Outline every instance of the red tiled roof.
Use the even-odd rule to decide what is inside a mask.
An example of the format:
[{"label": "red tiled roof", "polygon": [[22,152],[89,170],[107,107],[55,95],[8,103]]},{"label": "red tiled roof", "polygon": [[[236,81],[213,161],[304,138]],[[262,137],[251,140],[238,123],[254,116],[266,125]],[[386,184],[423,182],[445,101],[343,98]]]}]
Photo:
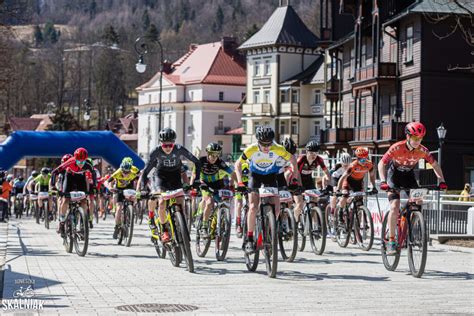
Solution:
[{"label": "red tiled roof", "polygon": [[243,85],[246,85],[246,76],[245,63],[242,57],[238,55],[230,55],[221,47],[213,63],[209,72],[202,82],[204,83],[215,84]]},{"label": "red tiled roof", "polygon": [[42,119],[26,118],[10,117],[9,120],[10,126],[13,131],[23,130],[27,130],[34,131],[38,126],[41,123]]}]

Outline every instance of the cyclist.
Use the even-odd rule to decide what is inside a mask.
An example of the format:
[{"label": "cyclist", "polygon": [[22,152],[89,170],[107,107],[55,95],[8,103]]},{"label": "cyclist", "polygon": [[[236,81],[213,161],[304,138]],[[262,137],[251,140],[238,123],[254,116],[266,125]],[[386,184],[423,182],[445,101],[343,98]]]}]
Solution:
[{"label": "cyclist", "polygon": [[[49,190],[49,184],[51,177],[50,171],[48,168],[44,167],[41,170],[40,174],[30,182],[29,186],[29,190],[36,193],[36,194],[40,192],[48,192]],[[51,214],[52,204],[52,200],[50,195],[48,198],[48,214]],[[39,207],[38,203],[40,201],[36,201],[37,208]]]},{"label": "cyclist", "polygon": [[338,192],[342,190],[343,195],[340,200],[339,205],[341,208],[338,214],[339,220],[341,223],[343,219],[343,214],[341,209],[344,209],[347,203],[348,193],[351,189],[354,192],[360,192],[364,190],[363,187],[364,178],[367,173],[369,173],[372,186],[372,193],[377,193],[375,181],[376,177],[375,174],[375,170],[373,167],[373,163],[368,158],[369,153],[367,149],[363,147],[357,147],[355,151],[355,155],[357,159],[352,162],[346,171],[341,177],[338,182],[337,190]]},{"label": "cyclist", "polygon": [[[241,223],[241,215],[243,203],[243,193],[238,191],[235,194],[234,206],[236,214],[236,230],[237,236],[238,238],[242,238],[242,231],[243,231]],[[248,185],[248,181],[250,173],[248,161],[244,161],[241,165],[242,171],[242,182],[246,188]]]},{"label": "cyclist", "polygon": [[[248,185],[250,190],[249,197],[249,209],[247,225],[248,229],[244,250],[248,253],[254,253],[255,247],[253,235],[256,223],[256,216],[259,203],[259,194],[258,190],[261,186],[270,187],[278,187],[277,178],[280,168],[276,163],[277,159],[281,157],[286,161],[290,161],[294,170],[297,170],[296,159],[282,146],[275,143],[274,140],[275,135],[274,130],[269,126],[266,125],[257,127],[256,132],[257,143],[252,144],[244,150],[243,155],[235,162],[235,168],[238,181],[238,190],[245,192],[246,188],[242,178],[242,163],[249,160],[250,172],[249,182]],[[271,200],[275,208],[275,217],[278,218],[280,209],[279,197],[277,196]],[[299,174],[297,172],[298,181],[300,181]]]},{"label": "cyclist", "polygon": [[[201,166],[199,160],[183,146],[175,143],[176,137],[176,132],[170,128],[164,128],[159,134],[160,146],[153,151],[140,179],[139,184],[141,191],[146,190],[146,186],[148,181],[148,175],[154,167],[156,170],[156,185],[160,191],[165,191],[181,189],[183,188],[181,177],[182,169],[182,163],[181,158],[184,157],[194,163],[195,167],[195,175],[201,173]],[[168,242],[170,238],[169,228],[166,224],[166,215],[165,208],[166,204],[164,200],[160,198],[158,214],[160,222],[163,226],[163,231],[161,237],[162,242]],[[149,224],[154,234],[157,229],[154,218],[154,211],[156,208],[156,200],[149,200],[148,206],[149,212]],[[179,198],[175,202],[183,208],[184,198]],[[193,185],[199,185],[198,181]]]},{"label": "cyclist", "polygon": [[117,239],[118,235],[119,228],[121,224],[122,217],[121,216],[124,196],[123,195],[123,190],[128,189],[133,189],[136,187],[134,185],[139,176],[139,169],[135,167],[131,164],[129,160],[124,159],[121,164],[119,169],[116,170],[104,183],[111,192],[115,192],[113,198],[115,206],[116,211],[115,220],[115,226],[113,236],[114,239]]},{"label": "cyclist", "polygon": [[[211,212],[214,205],[214,194],[218,193],[219,190],[224,188],[224,183],[220,171],[224,171],[226,175],[231,175],[233,181],[236,179],[232,168],[220,158],[222,151],[222,147],[218,143],[210,142],[206,148],[207,156],[199,159],[201,166],[200,178],[201,184],[200,186],[202,195],[202,199],[199,205],[199,209],[203,211],[203,218],[202,225],[200,229],[200,235],[204,238],[208,238],[208,223]],[[213,189],[214,193],[211,193],[209,189]],[[191,178],[192,182],[194,182],[194,177]]]},{"label": "cyclist", "polygon": [[35,170],[33,170],[31,174],[26,181],[25,184],[23,191],[24,197],[24,205],[30,207],[32,202],[30,199],[30,194],[33,194],[33,192],[30,192],[29,188],[29,184],[40,174]]},{"label": "cyclist", "polygon": [[[331,184],[333,187],[337,187],[339,181],[342,176],[348,169],[352,161],[352,159],[351,155],[345,152],[341,154],[339,161],[335,166],[330,172],[331,176]],[[334,194],[330,199],[330,206],[332,211],[334,211],[336,207],[337,199],[337,198]]]},{"label": "cyclist", "polygon": [[418,184],[415,177],[414,169],[417,165],[419,160],[423,159],[431,165],[439,181],[439,189],[446,190],[447,188],[441,168],[428,149],[421,144],[426,132],[425,126],[419,122],[412,122],[407,124],[405,128],[406,140],[398,142],[392,145],[384,155],[378,165],[378,169],[381,181],[380,188],[386,191],[390,190],[388,197],[390,204],[390,211],[388,215],[389,229],[389,241],[387,247],[387,254],[392,255],[396,254],[397,245],[395,238],[396,226],[400,208],[400,191],[395,189],[400,187],[407,188],[417,188]]},{"label": "cyclist", "polygon": [[15,206],[16,199],[18,194],[22,194],[24,189],[25,183],[23,176],[20,176],[14,180],[13,183],[12,193],[13,199],[13,203]]},{"label": "cyclist", "polygon": [[[88,193],[89,191],[88,181],[86,177],[86,172],[91,172],[93,179],[93,186],[96,186],[96,175],[91,165],[87,163],[88,153],[86,149],[81,147],[75,150],[74,155],[51,172],[50,190],[53,189],[51,184],[56,183],[56,177],[60,174],[64,172],[64,178],[63,183],[61,186],[62,194],[71,192],[72,191],[79,191]],[[57,232],[64,236],[64,225],[66,218],[66,214],[69,204],[69,198],[64,197],[60,199],[59,213],[60,223]],[[87,210],[87,199],[81,201],[81,206],[84,211]]]},{"label": "cyclist", "polygon": [[2,170],[0,170],[0,192],[0,222],[4,222],[6,217],[7,219],[8,217],[8,201],[12,187],[8,181],[6,179],[6,175],[7,177],[6,171]]}]

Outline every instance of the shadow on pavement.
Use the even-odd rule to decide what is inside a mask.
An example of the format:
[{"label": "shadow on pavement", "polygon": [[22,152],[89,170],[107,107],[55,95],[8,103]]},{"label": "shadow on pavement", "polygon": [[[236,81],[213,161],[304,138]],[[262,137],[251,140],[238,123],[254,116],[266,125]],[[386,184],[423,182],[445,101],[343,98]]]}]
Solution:
[{"label": "shadow on pavement", "polygon": [[297,271],[287,270],[277,272],[277,279],[290,280],[298,281],[299,280],[325,280],[323,279],[331,280],[352,280],[371,281],[369,282],[378,281],[389,281],[389,277],[375,277],[359,275],[329,275],[324,273],[322,274],[316,274],[304,273]]},{"label": "shadow on pavement", "polygon": [[424,272],[422,278],[438,280],[443,279],[464,280],[472,280],[474,276],[474,274],[472,274],[465,272],[450,272],[431,270],[429,270]]}]

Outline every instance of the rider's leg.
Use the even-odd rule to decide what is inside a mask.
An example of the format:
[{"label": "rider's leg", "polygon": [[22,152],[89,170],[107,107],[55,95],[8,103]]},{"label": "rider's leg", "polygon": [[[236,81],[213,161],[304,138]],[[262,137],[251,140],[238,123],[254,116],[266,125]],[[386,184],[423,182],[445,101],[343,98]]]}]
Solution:
[{"label": "rider's leg", "polygon": [[304,199],[302,195],[295,195],[293,198],[295,202],[294,210],[294,214],[296,222],[298,223],[304,206]]},{"label": "rider's leg", "polygon": [[270,202],[274,205],[275,213],[275,219],[278,219],[280,214],[280,200],[279,196],[274,196],[276,197],[271,198]]},{"label": "rider's leg", "polygon": [[213,199],[211,195],[209,194],[204,194],[203,192],[203,199],[202,197],[203,207],[203,223],[207,223],[209,219],[212,209]]},{"label": "rider's leg", "polygon": [[256,217],[257,211],[259,204],[259,194],[256,192],[251,192],[249,195],[249,210],[247,220],[248,231],[247,236],[249,238],[253,238],[253,234],[255,229],[256,223]]},{"label": "rider's leg", "polygon": [[389,236],[390,240],[395,240],[395,236],[397,227],[397,220],[399,216],[400,204],[400,199],[392,199],[390,202],[390,210],[388,215],[389,231]]}]

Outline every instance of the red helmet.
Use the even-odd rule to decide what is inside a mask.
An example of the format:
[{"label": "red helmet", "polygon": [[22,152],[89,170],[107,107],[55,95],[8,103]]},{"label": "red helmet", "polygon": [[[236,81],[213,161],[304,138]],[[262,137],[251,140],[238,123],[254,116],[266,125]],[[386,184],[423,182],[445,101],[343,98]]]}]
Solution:
[{"label": "red helmet", "polygon": [[407,124],[405,128],[405,132],[407,135],[419,137],[424,137],[426,133],[426,129],[424,125],[422,123],[418,122],[412,122],[408,124]]},{"label": "red helmet", "polygon": [[363,147],[358,147],[357,149],[356,147],[355,154],[357,158],[365,159],[368,158],[369,153],[367,149]]},{"label": "red helmet", "polygon": [[76,149],[74,153],[74,156],[76,160],[83,161],[87,159],[88,157],[88,153],[86,149],[81,147],[81,148]]},{"label": "red helmet", "polygon": [[63,163],[70,159],[72,156],[71,154],[65,154],[61,159],[61,163]]}]

